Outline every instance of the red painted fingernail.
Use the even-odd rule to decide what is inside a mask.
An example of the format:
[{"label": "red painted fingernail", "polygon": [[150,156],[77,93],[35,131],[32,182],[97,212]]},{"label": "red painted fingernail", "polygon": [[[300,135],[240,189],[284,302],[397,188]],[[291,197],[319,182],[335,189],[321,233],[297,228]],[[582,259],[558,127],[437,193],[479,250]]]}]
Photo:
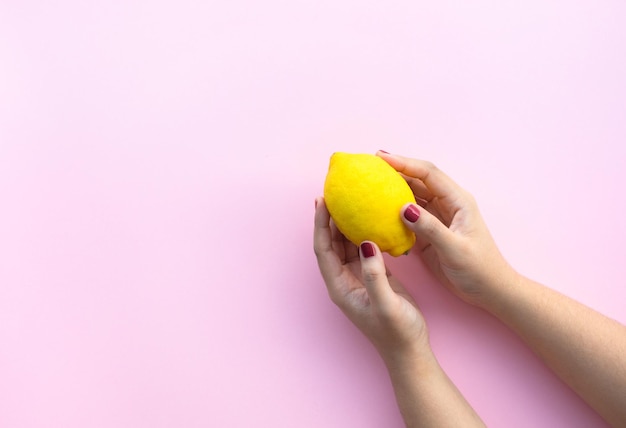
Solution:
[{"label": "red painted fingernail", "polygon": [[405,209],[404,214],[404,216],[409,222],[414,223],[417,221],[420,216],[420,212],[419,211],[415,205],[410,205]]},{"label": "red painted fingernail", "polygon": [[366,258],[367,258],[371,257],[375,255],[375,249],[372,243],[368,242],[363,242],[360,247],[362,255]]}]

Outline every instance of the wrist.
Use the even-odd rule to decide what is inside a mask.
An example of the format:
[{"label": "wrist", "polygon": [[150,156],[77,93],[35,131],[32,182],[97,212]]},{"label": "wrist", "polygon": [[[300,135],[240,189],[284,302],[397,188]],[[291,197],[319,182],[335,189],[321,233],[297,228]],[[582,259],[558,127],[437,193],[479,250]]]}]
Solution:
[{"label": "wrist", "polygon": [[430,368],[437,361],[427,339],[422,343],[406,348],[381,351],[379,352],[390,374],[399,373],[414,372],[418,370]]},{"label": "wrist", "polygon": [[509,266],[507,266],[485,283],[484,291],[476,303],[477,306],[493,314],[497,313],[508,296],[521,287],[526,278]]}]

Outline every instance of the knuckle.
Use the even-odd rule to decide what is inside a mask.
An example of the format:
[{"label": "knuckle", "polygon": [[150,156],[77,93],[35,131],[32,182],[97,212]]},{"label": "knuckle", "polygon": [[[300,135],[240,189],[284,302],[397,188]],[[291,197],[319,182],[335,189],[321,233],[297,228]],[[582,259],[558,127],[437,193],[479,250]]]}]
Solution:
[{"label": "knuckle", "polygon": [[315,255],[315,256],[319,258],[320,254],[321,254],[321,250],[317,244],[314,244],[313,247],[313,251]]},{"label": "knuckle", "polygon": [[318,242],[314,242],[313,247],[313,251],[315,255],[318,259],[325,253],[329,250],[328,246]]},{"label": "knuckle", "polygon": [[[364,282],[369,283],[376,283],[381,277],[384,274],[380,272],[376,269],[370,268],[364,268],[362,272],[362,278]],[[385,277],[386,279],[386,274]]]},{"label": "knuckle", "polygon": [[477,202],[475,196],[469,192],[467,191],[463,191],[463,195],[465,199],[467,204],[473,207],[475,207],[477,206]]},{"label": "knuckle", "polygon": [[438,225],[434,219],[430,219],[429,221],[425,221],[420,224],[421,230],[424,235],[428,236],[432,236],[436,234],[438,230]]},{"label": "knuckle", "polygon": [[423,161],[425,169],[429,170],[430,171],[437,171],[438,169],[438,167],[431,161],[425,160]]}]

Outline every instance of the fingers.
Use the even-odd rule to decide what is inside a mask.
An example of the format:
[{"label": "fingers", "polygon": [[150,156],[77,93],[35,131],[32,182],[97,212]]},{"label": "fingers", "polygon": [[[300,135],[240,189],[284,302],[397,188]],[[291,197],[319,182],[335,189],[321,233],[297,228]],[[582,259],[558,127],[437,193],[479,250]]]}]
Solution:
[{"label": "fingers", "polygon": [[333,249],[333,234],[330,223],[330,215],[325,205],[324,199],[320,197],[315,200],[316,204],[314,223],[314,249],[317,259],[320,271],[327,284],[331,278],[340,274],[342,262],[337,254]]},{"label": "fingers", "polygon": [[415,233],[419,247],[423,250],[431,244],[438,251],[449,252],[454,251],[457,245],[455,234],[436,217],[427,210],[414,204],[407,204],[401,209],[402,221]]},{"label": "fingers", "polygon": [[[388,274],[380,250],[372,243],[365,243],[362,251],[343,237],[333,224],[323,198],[319,196],[316,200],[314,235],[314,248],[319,268],[332,300],[345,311],[347,301],[345,297],[352,291],[365,286],[371,302],[375,305],[383,305],[387,297],[384,293],[393,293],[387,279]],[[361,259],[362,284],[351,274],[346,275],[345,264]]]},{"label": "fingers", "polygon": [[413,159],[397,155],[390,154],[380,151],[376,154],[382,158],[406,178],[409,184],[419,198],[430,201],[433,197],[437,197],[441,198],[448,197],[455,199],[463,195],[463,189],[442,171],[430,162],[426,161]]},{"label": "fingers", "polygon": [[339,230],[331,217],[330,224],[333,250],[336,252],[340,259],[343,264],[351,262],[359,258],[358,251],[358,247],[348,240]]},{"label": "fingers", "polygon": [[368,241],[364,241],[360,246],[361,270],[362,280],[372,305],[383,312],[389,307],[395,295],[389,283],[387,272],[382,254],[375,243]]}]

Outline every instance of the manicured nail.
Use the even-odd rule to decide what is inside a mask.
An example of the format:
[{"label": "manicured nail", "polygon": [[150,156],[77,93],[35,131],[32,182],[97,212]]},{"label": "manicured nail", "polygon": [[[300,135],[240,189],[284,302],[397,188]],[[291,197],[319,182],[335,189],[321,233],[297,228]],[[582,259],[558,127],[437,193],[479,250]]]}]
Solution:
[{"label": "manicured nail", "polygon": [[316,209],[318,204],[318,200],[316,197],[315,199],[315,207]]},{"label": "manicured nail", "polygon": [[417,221],[420,216],[420,212],[419,211],[415,205],[410,205],[405,209],[404,214],[404,216],[409,222],[414,223]]},{"label": "manicured nail", "polygon": [[390,153],[384,150],[378,150],[381,152],[386,154],[390,154]]},{"label": "manicured nail", "polygon": [[371,257],[375,255],[375,249],[372,243],[368,242],[363,242],[360,247],[362,255],[366,258],[367,258]]}]

